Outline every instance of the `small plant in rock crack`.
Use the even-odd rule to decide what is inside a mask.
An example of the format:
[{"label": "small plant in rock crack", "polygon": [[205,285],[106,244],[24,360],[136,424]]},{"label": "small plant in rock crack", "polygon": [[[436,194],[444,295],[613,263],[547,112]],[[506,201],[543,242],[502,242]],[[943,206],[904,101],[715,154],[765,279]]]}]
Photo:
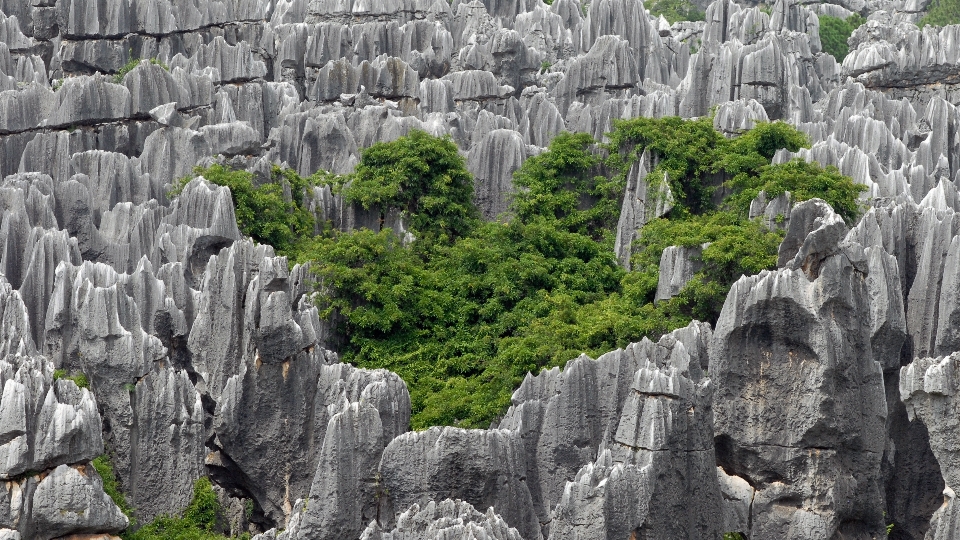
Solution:
[{"label": "small plant in rock crack", "polygon": [[[135,56],[134,56],[132,48],[129,52],[131,59],[116,72],[113,76],[113,82],[118,84],[122,83],[126,75],[137,67],[143,59]],[[157,58],[149,58],[149,63],[160,66],[164,70],[169,71],[169,67]]]},{"label": "small plant in rock crack", "polygon": [[89,389],[89,381],[85,374],[81,372],[78,372],[72,375],[69,374],[66,369],[58,369],[54,371],[54,380],[64,379],[73,381],[78,388],[85,389],[83,388]]}]

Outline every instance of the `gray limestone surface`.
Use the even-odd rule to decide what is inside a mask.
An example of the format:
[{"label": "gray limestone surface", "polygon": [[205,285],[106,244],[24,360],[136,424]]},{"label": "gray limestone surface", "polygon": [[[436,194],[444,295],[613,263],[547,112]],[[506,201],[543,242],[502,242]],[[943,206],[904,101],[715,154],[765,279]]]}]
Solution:
[{"label": "gray limestone surface", "polygon": [[[883,534],[880,466],[885,443],[886,404],[882,366],[873,357],[871,320],[861,314],[869,312],[871,298],[865,277],[869,267],[861,245],[841,242],[845,227],[828,206],[815,200],[794,207],[786,240],[805,237],[787,268],[741,279],[732,287],[718,321],[710,354],[710,370],[718,390],[714,398],[717,461],[727,475],[744,478],[753,489],[748,535],[760,538],[829,538],[834,536]],[[770,388],[776,388],[776,399],[771,399]],[[806,214],[816,209],[816,220]]]}]

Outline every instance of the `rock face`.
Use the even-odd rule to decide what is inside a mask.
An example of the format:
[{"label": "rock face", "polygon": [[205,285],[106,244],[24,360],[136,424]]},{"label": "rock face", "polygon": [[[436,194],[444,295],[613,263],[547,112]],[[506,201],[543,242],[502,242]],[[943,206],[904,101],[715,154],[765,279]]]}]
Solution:
[{"label": "rock face", "polygon": [[713,388],[708,379],[696,384],[674,366],[661,368],[648,360],[637,372],[629,396],[625,402],[617,431],[610,449],[603,450],[596,461],[581,468],[572,482],[567,482],[559,503],[553,511],[551,538],[597,538],[608,537],[669,538],[715,537],[720,535],[720,492],[715,473],[711,403]]},{"label": "rock face", "polygon": [[[714,538],[736,530],[753,539],[883,537],[890,522],[894,538],[952,538],[959,528],[954,493],[952,378],[960,317],[960,112],[959,26],[917,28],[923,2],[853,0],[821,5],[779,0],[767,10],[726,0],[703,3],[705,21],[674,24],[650,16],[640,0],[343,1],[0,0],[0,478],[0,539],[115,534],[128,522],[106,495],[89,461],[106,451],[140,523],[184,509],[196,478],[209,476],[223,496],[252,511],[242,525],[271,539],[358,538]],[[309,270],[240,235],[229,190],[192,175],[196,164],[227,163],[266,181],[272,166],[350,173],[366,147],[419,129],[453,138],[475,179],[475,199],[487,220],[508,214],[513,173],[563,130],[588,133],[601,142],[620,117],[704,116],[714,110],[714,127],[731,137],[761,121],[787,120],[809,136],[812,147],[775,155],[778,164],[796,158],[832,165],[866,187],[864,218],[847,224],[823,202],[757,197],[749,215],[785,232],[777,270],[743,278],[733,287],[715,331],[701,323],[525,378],[500,423],[491,430],[444,428],[409,434],[410,397],[398,375],[339,363],[333,323],[319,319]],[[647,178],[657,159],[645,152],[626,176],[613,253],[625,269],[645,223],[670,211],[675,203],[665,178]],[[317,217],[340,230],[382,227],[378,215],[354,206],[325,186],[306,197]],[[840,62],[822,52],[818,13],[845,17],[855,11],[869,18],[850,38],[851,53]],[[665,250],[657,300],[672,298],[695,273],[699,247]],[[88,390],[53,373],[85,374]],[[176,198],[169,191],[183,177],[190,179]]]},{"label": "rock face", "polygon": [[960,525],[955,492],[953,486],[957,485],[960,470],[955,442],[958,436],[954,422],[956,407],[954,396],[957,390],[955,374],[960,366],[960,354],[956,353],[945,357],[917,359],[900,370],[900,395],[906,407],[910,419],[918,418],[928,428],[930,444],[939,465],[945,486],[943,490],[943,504],[932,516],[927,537],[938,540],[955,537]]},{"label": "rock face", "polygon": [[703,265],[700,259],[702,252],[709,244],[704,244],[700,246],[691,247],[669,246],[662,253],[659,269],[660,273],[655,299],[656,302],[667,300],[677,295]]},{"label": "rock face", "polygon": [[307,502],[300,518],[299,538],[341,538],[359,536],[364,524],[383,516],[385,485],[383,475],[378,468],[385,446],[408,429],[410,414],[410,399],[405,385],[398,376],[385,370],[369,371],[355,369],[348,365],[336,364],[322,367],[318,387],[318,401],[315,406],[317,420],[328,417]]},{"label": "rock face", "polygon": [[[0,492],[0,533],[12,538],[35,538],[46,540],[72,534],[117,532],[127,527],[128,519],[104,491],[101,480],[90,461],[102,453],[101,419],[92,393],[67,379],[55,380],[53,364],[43,356],[22,356],[12,353],[0,360],[0,379],[3,389],[0,405],[0,428],[4,443],[0,448],[3,455],[5,487]],[[15,302],[4,303],[5,311],[17,309]]]},{"label": "rock face", "polygon": [[[80,173],[52,188],[50,176],[22,174],[7,179],[3,188],[12,204],[6,214],[4,231],[28,230],[29,234],[5,242],[5,272],[18,286],[2,279],[4,353],[9,366],[0,415],[9,423],[5,477],[13,480],[28,471],[43,471],[61,464],[80,465],[103,453],[105,442],[123,489],[142,521],[181,511],[190,500],[194,480],[208,474],[229,494],[250,499],[257,511],[253,518],[269,523],[284,522],[293,509],[288,497],[307,498],[313,484],[322,485],[338,455],[353,454],[342,416],[363,402],[362,412],[378,417],[380,435],[359,470],[375,466],[386,443],[408,429],[410,406],[405,384],[393,373],[361,370],[338,364],[336,354],[322,348],[329,332],[312,303],[305,269],[274,256],[272,249],[240,238],[229,190],[195,178],[168,207],[153,199],[121,202],[96,212],[90,177]],[[109,513],[116,509],[89,497],[90,515],[66,522],[39,515],[40,507],[21,526],[42,518],[51,531],[114,532],[126,527],[126,518]],[[89,390],[71,392],[65,380],[51,384],[53,365],[85,375],[98,399],[103,420]],[[74,499],[71,489],[99,495],[93,479],[81,484],[68,474],[43,492]],[[344,484],[343,509],[363,485],[357,476],[334,470]],[[368,520],[359,514],[349,528],[357,535]],[[116,197],[138,200],[129,190]],[[54,361],[32,360],[41,352]],[[85,156],[77,155],[73,163],[86,163]]]},{"label": "rock face", "polygon": [[[522,441],[518,435],[508,430],[466,430],[447,427],[435,428],[423,432],[402,434],[392,441],[384,451],[380,466],[380,472],[384,488],[394,508],[407,508],[418,503],[424,506],[449,494],[476,506],[488,505],[493,507],[511,527],[517,528],[523,538],[541,538],[540,527],[526,482]],[[398,517],[398,528],[403,526]]]},{"label": "rock face", "polygon": [[[784,244],[814,223],[817,227],[807,233],[795,257],[782,269],[739,280],[731,290],[719,318],[710,355],[710,372],[716,377],[717,393],[714,401],[717,459],[725,474],[745,479],[752,490],[748,535],[763,538],[829,538],[835,535],[883,535],[884,531],[880,470],[887,410],[881,364],[872,357],[870,321],[860,315],[870,308],[870,295],[866,284],[867,260],[861,245],[840,242],[846,228],[829,207],[815,200],[795,207]],[[813,221],[805,215],[815,210],[820,215]],[[770,400],[769,388],[776,388],[777,399]]]},{"label": "rock face", "polygon": [[568,363],[563,371],[555,369],[527,378],[513,396],[513,405],[499,426],[517,432],[524,442],[528,483],[541,523],[550,523],[549,538],[588,538],[636,534],[640,537],[708,537],[719,533],[720,502],[712,440],[711,382],[703,377],[711,331],[709,325],[695,323],[662,337],[658,344],[645,340],[594,359],[583,356]]}]

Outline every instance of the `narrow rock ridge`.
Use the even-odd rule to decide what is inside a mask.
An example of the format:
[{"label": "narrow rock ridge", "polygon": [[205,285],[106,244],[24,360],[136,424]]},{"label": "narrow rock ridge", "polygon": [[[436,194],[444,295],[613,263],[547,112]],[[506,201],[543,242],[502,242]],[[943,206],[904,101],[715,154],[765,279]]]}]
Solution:
[{"label": "narrow rock ridge", "polygon": [[429,540],[443,538],[472,538],[476,540],[523,540],[518,531],[508,526],[499,515],[494,513],[492,508],[488,508],[487,513],[481,513],[468,503],[461,500],[446,499],[439,503],[431,501],[422,507],[416,503],[397,517],[397,528],[390,531],[382,531],[376,523],[371,523],[360,538],[364,540]]}]

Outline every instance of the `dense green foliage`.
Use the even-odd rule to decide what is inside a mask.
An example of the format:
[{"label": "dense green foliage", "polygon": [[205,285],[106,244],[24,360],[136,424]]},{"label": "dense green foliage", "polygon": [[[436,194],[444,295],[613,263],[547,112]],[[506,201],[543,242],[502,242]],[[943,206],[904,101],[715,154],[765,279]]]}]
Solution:
[{"label": "dense green foliage", "polygon": [[[217,185],[229,187],[232,195],[238,227],[243,234],[251,237],[258,242],[272,245],[278,254],[295,256],[301,242],[308,241],[313,236],[315,223],[312,213],[307,210],[304,203],[304,193],[320,176],[302,178],[291,170],[285,170],[275,167],[272,173],[273,181],[259,186],[253,185],[253,176],[250,172],[233,170],[222,165],[216,164],[206,168],[198,167],[194,169],[194,175],[180,179],[169,194],[176,197],[194,176],[200,176]],[[290,193],[289,197],[284,196],[285,189]]]},{"label": "dense green foliage", "polygon": [[71,375],[64,369],[55,369],[53,377],[54,380],[62,379],[74,381],[78,388],[84,388],[89,389],[89,381],[85,374],[81,372],[78,372]]},{"label": "dense green foliage", "polygon": [[693,3],[688,0],[646,0],[645,5],[652,15],[656,17],[662,16],[671,24],[681,21],[704,21],[705,13],[697,8]]},{"label": "dense green foliage", "polygon": [[479,214],[473,203],[473,180],[453,141],[449,137],[436,138],[422,131],[414,131],[409,135],[389,143],[378,142],[364,151],[362,160],[348,180],[334,179],[347,201],[358,203],[365,209],[379,208],[382,220],[389,209],[401,209],[411,219],[408,227],[413,234],[427,243],[440,238],[448,240],[468,233],[478,222]]},{"label": "dense green foliage", "polygon": [[960,0],[933,0],[929,6],[926,15],[919,21],[918,26],[923,27],[928,25],[935,26],[944,26],[954,24],[960,24]]},{"label": "dense green foliage", "polygon": [[[562,364],[582,353],[595,356],[645,337],[656,338],[695,319],[714,322],[734,280],[774,266],[782,234],[748,219],[749,202],[762,190],[772,197],[788,189],[797,201],[822,196],[850,221],[857,217],[859,187],[836,171],[797,161],[773,166],[770,159],[781,147],[794,151],[807,144],[806,136],[784,123],[764,123],[730,140],[713,129],[710,117],[697,120],[636,118],[617,122],[607,145],[598,145],[588,134],[559,134],[546,152],[528,159],[513,177],[516,188],[508,213],[495,222],[481,221],[473,201],[473,182],[452,141],[419,132],[365,150],[353,175],[302,180],[289,171],[274,173],[275,181],[301,193],[310,182],[328,182],[349,201],[379,212],[383,221],[391,210],[399,210],[415,239],[402,238],[389,229],[340,232],[321,226],[322,234],[309,239],[313,221],[286,216],[303,210],[302,200],[283,201],[280,191],[267,185],[254,187],[248,174],[221,168],[201,171],[209,180],[232,188],[242,231],[260,241],[273,237],[294,260],[309,260],[321,283],[321,316],[335,318],[346,341],[339,348],[343,359],[363,367],[391,369],[407,382],[411,394],[414,429],[440,424],[484,428],[506,409],[511,393],[527,373]],[[613,255],[613,242],[627,172],[646,150],[653,154],[655,165],[647,179],[665,178],[677,204],[669,214],[646,224],[634,248],[630,272],[623,269]],[[654,304],[661,255],[668,245],[699,246],[709,243],[700,256],[703,266],[678,297]],[[246,216],[259,216],[255,224],[246,221]]]},{"label": "dense green foliage", "polygon": [[795,203],[815,198],[821,198],[830,203],[834,210],[850,224],[854,224],[861,212],[857,199],[866,186],[854,183],[849,177],[843,176],[835,166],[823,168],[816,164],[797,159],[790,162],[774,166],[769,165],[761,167],[757,175],[738,175],[729,184],[738,190],[729,202],[743,209],[748,209],[751,200],[763,190],[771,199],[789,191]]},{"label": "dense green foliage", "polygon": [[820,29],[820,37],[823,51],[833,56],[838,62],[842,62],[849,52],[848,40],[854,31],[866,21],[863,17],[856,13],[845,19],[826,15],[819,15]]},{"label": "dense green foliage", "polygon": [[[227,537],[215,532],[220,511],[220,505],[209,478],[203,477],[195,481],[193,499],[184,511],[182,517],[159,516],[150,523],[135,531],[121,533],[122,540],[226,540]],[[250,535],[244,532],[240,538],[249,539]]]},{"label": "dense green foliage", "polygon": [[[350,342],[344,351],[344,358],[366,367],[388,367],[409,381],[417,428],[437,424],[483,425],[503,409],[511,389],[529,369],[535,371],[554,355],[516,345],[530,323],[555,311],[554,302],[591,303],[617,290],[622,273],[612,254],[610,224],[615,221],[616,192],[605,177],[592,174],[600,159],[589,151],[589,136],[564,134],[556,138],[551,151],[531,159],[515,178],[520,189],[513,204],[516,218],[503,222],[484,223],[473,219],[457,237],[437,236],[434,243],[419,236],[412,249],[403,245],[390,230],[377,233],[364,230],[322,238],[311,256],[324,284],[333,289],[325,309],[344,315]],[[564,360],[571,351],[550,351]],[[472,182],[464,185],[465,195],[471,198]],[[445,151],[455,157],[457,149],[450,145]],[[366,151],[357,170],[365,168]],[[584,200],[594,202],[582,210]]]}]

